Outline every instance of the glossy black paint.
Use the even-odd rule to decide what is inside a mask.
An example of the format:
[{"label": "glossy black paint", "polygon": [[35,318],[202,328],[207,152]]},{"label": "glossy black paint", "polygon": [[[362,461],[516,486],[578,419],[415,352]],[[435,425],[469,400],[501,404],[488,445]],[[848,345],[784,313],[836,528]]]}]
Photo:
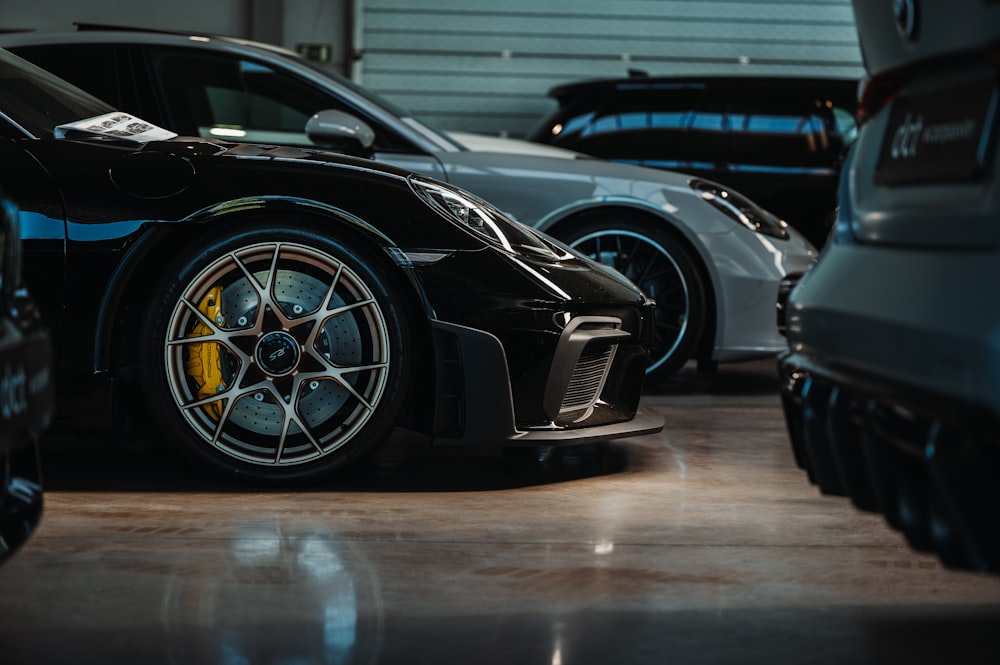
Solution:
[{"label": "glossy black paint", "polygon": [[[660,431],[663,419],[639,411],[639,398],[647,364],[653,303],[621,275],[508,218],[489,204],[447,185],[367,160],[306,148],[224,143],[213,139],[181,138],[121,112],[49,73],[0,49],[0,176],[23,211],[27,279],[54,334],[61,416],[73,427],[106,426],[134,416],[137,424],[152,421],[185,441],[179,446],[223,472],[267,482],[321,474],[373,448],[398,425],[429,433],[437,440],[469,445],[578,443]],[[268,293],[255,296],[266,304],[246,333],[229,334],[215,299],[183,290],[211,260],[227,262],[250,289],[258,289],[241,258],[263,247],[273,247]],[[337,348],[324,355],[308,337],[324,299],[297,323],[282,313],[279,289],[298,299],[321,262],[328,268],[329,317],[369,331],[343,344],[370,356],[369,365],[336,366]],[[195,401],[176,402],[178,384],[216,373],[207,395],[231,391],[225,408],[245,414],[245,421],[200,411]],[[165,326],[185,307],[203,321],[176,338]],[[309,357],[304,363],[273,364],[271,354],[299,349]],[[190,342],[208,324],[227,340],[217,343]],[[313,436],[318,406],[326,420],[345,418]],[[343,405],[323,381],[339,383],[352,406]],[[341,337],[324,322],[325,344],[336,345]],[[318,442],[345,433],[334,453]],[[233,383],[217,378],[228,369],[240,375]],[[342,256],[329,264],[320,246]],[[280,273],[291,273],[301,281],[281,282]],[[259,455],[264,440],[274,454]],[[343,295],[349,305],[332,306]]]},{"label": "glossy black paint", "polygon": [[529,139],[620,162],[689,173],[730,186],[784,219],[803,233],[817,248],[824,245],[832,220],[839,172],[846,147],[853,141],[857,80],[847,79],[818,79],[763,77],[639,77],[589,81],[555,87],[549,93],[560,105],[534,129]]},{"label": "glossy black paint", "polygon": [[[130,375],[136,319],[148,304],[149,286],[169,259],[193,244],[207,228],[236,227],[262,215],[279,215],[290,223],[307,218],[328,224],[332,234],[350,234],[374,246],[404,250],[439,249],[448,257],[427,266],[397,267],[398,286],[411,292],[408,318],[429,348],[430,320],[445,320],[494,334],[507,350],[518,425],[538,423],[539,414],[534,407],[545,384],[537,380],[550,362],[558,333],[557,314],[622,310],[636,348],[624,354],[620,379],[632,385],[615,389],[632,405],[632,413],[595,416],[596,423],[634,416],[646,360],[641,342],[649,311],[642,295],[631,285],[586,260],[574,258],[556,263],[535,260],[534,270],[548,275],[569,297],[560,296],[512,259],[439,216],[413,194],[404,173],[365,161],[315,151],[226,144],[203,140],[175,140],[138,146],[100,140],[22,139],[0,140],[0,176],[25,212],[25,246],[29,264],[28,277],[56,339],[59,381],[67,396],[75,391],[89,398]],[[416,395],[434,395],[434,361],[429,358]],[[95,406],[88,402],[81,418],[93,424]],[[426,420],[429,409],[414,408],[413,420]],[[416,422],[422,429],[432,429],[430,422]]]}]

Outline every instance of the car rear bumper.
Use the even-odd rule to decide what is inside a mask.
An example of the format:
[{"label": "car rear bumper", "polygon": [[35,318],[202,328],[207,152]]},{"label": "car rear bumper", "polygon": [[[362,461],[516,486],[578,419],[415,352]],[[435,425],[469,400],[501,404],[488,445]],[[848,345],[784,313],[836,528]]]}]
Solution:
[{"label": "car rear bumper", "polygon": [[0,562],[8,558],[24,544],[35,530],[40,522],[43,509],[43,495],[37,438],[25,439],[24,445],[0,455],[2,488],[0,486]]},{"label": "car rear bumper", "polygon": [[992,304],[996,301],[995,286],[1000,276],[1000,254],[996,251],[954,249],[886,248],[837,242],[828,247],[823,257],[803,276],[789,298],[786,310],[788,347],[810,357],[827,359],[827,363],[855,374],[879,377],[894,385],[909,386],[915,391],[932,389],[954,402],[981,404],[1000,414],[1000,314]]},{"label": "car rear bumper", "polygon": [[1000,572],[1000,481],[1000,411],[994,387],[1000,379],[1000,351],[997,314],[992,306],[997,262],[995,253],[955,249],[885,248],[838,242],[830,244],[819,261],[800,281],[788,300],[788,350],[779,357],[782,403],[796,460],[823,493],[848,496],[859,509],[882,513],[891,527],[903,532],[914,549],[936,552],[948,566]]},{"label": "car rear bumper", "polygon": [[1000,419],[989,411],[954,401],[928,391],[918,391],[860,375],[839,373],[805,356],[789,352],[779,358],[782,403],[795,459],[824,494],[848,496],[858,509],[882,513],[890,526],[902,532],[913,548],[936,553],[948,566],[1000,573],[1000,528],[996,525],[1000,503]]},{"label": "car rear bumper", "polygon": [[51,420],[54,400],[51,374],[51,353],[48,336],[40,332],[25,335],[21,329],[5,320],[5,329],[0,340],[0,445],[0,561],[9,557],[25,543],[40,522],[43,505],[42,482],[38,449],[38,436]]}]

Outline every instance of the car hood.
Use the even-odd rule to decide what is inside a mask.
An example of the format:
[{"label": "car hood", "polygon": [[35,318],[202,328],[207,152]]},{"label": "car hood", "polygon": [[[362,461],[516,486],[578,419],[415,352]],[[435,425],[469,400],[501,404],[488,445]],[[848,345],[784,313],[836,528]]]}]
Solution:
[{"label": "car hood", "polygon": [[[705,206],[689,185],[690,176],[674,172],[657,170],[592,159],[570,159],[522,154],[478,151],[469,150],[436,154],[444,170],[444,178],[457,187],[473,192],[521,221],[545,230],[549,220],[568,214],[574,209],[582,209],[603,203],[639,206],[652,209],[660,215],[667,214],[697,225],[716,216],[700,214],[690,208]],[[732,225],[728,222],[718,226],[717,231],[729,231]]]},{"label": "car hood", "polygon": [[480,152],[515,154],[566,159],[593,159],[593,158],[572,150],[521,140],[464,132],[447,132],[448,136],[471,151]]},{"label": "car hood", "polygon": [[309,162],[314,164],[359,169],[405,180],[410,175],[409,171],[384,163],[334,152],[317,149],[249,143],[234,143],[213,139],[180,136],[164,141],[148,142],[137,149],[141,152],[152,153],[167,153],[188,159],[220,156],[245,160],[288,162]]},{"label": "car hood", "polygon": [[634,184],[647,183],[680,188],[688,191],[688,183],[692,176],[677,172],[636,166],[592,158],[580,159],[567,159],[563,156],[556,156],[496,151],[468,150],[456,152],[438,153],[437,157],[444,165],[449,174],[461,178],[464,173],[489,172],[500,178],[531,175],[542,181],[565,181],[602,179],[610,194],[635,194]]}]

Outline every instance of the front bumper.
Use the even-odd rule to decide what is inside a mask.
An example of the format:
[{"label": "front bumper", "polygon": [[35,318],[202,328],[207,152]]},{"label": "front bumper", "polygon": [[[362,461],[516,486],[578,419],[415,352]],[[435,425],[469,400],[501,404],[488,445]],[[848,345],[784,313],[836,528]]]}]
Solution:
[{"label": "front bumper", "polygon": [[612,327],[580,330],[598,317],[579,317],[560,334],[547,363],[539,363],[549,374],[540,391],[514,392],[519,383],[511,380],[508,356],[501,341],[490,333],[440,321],[432,322],[437,361],[434,438],[438,444],[487,446],[580,444],[661,432],[665,418],[640,408],[641,385],[648,360],[644,346],[632,334]]},{"label": "front bumper", "polygon": [[582,443],[660,432],[664,420],[639,409],[654,326],[655,303],[640,292],[636,286],[606,266],[569,253],[558,262],[496,251],[454,252],[437,261],[417,266],[414,275],[426,299],[433,357],[425,357],[423,401],[408,424],[431,433],[435,443],[458,445],[546,445]]},{"label": "front bumper", "polygon": [[[779,240],[738,229],[728,234],[701,237],[713,265],[711,271],[716,301],[716,336],[711,359],[717,362],[728,362],[773,356],[788,347],[783,335],[785,295],[782,291],[788,284],[788,280],[796,278],[809,270],[816,258],[816,252],[801,235],[791,229],[789,240]],[[736,242],[741,237],[746,241]]]}]

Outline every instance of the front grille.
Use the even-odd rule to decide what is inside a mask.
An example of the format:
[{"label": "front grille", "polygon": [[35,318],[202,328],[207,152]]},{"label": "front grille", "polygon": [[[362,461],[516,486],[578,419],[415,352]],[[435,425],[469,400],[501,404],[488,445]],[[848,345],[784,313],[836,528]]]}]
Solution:
[{"label": "front grille", "polygon": [[591,352],[584,352],[575,366],[561,404],[559,411],[560,420],[569,416],[588,411],[598,400],[617,346],[613,345]]}]

